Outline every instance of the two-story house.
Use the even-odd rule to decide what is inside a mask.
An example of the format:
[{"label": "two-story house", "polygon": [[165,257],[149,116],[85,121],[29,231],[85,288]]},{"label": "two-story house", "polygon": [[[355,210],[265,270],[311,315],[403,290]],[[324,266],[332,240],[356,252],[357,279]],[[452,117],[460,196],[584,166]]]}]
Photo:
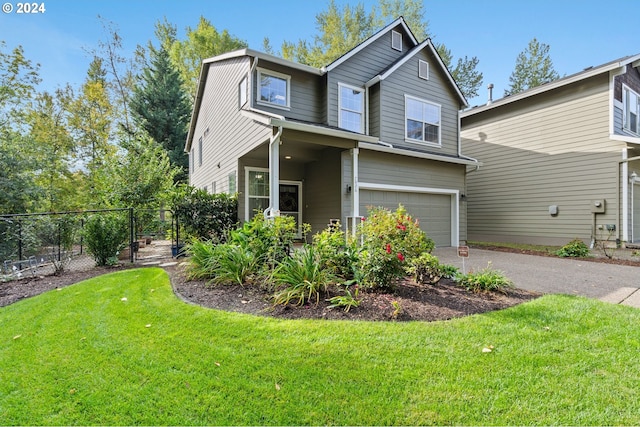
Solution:
[{"label": "two-story house", "polygon": [[238,193],[240,220],[249,220],[257,213],[294,216],[298,222],[310,223],[313,233],[322,230],[335,219],[351,230],[371,205],[395,209],[401,203],[439,246],[458,245],[460,239],[466,239],[466,208],[464,201],[466,170],[478,165],[477,161],[461,154],[459,112],[468,104],[429,39],[418,43],[403,18],[399,18],[329,65],[319,69],[248,49],[228,53],[204,60],[186,146],[190,159],[190,184],[213,192]]},{"label": "two-story house", "polygon": [[468,176],[468,240],[554,244],[564,244],[576,237],[592,243],[609,240],[608,244],[640,241],[640,55],[634,55],[590,68],[547,84],[465,111],[461,114],[463,149],[472,156],[479,156],[483,161],[483,167]]}]

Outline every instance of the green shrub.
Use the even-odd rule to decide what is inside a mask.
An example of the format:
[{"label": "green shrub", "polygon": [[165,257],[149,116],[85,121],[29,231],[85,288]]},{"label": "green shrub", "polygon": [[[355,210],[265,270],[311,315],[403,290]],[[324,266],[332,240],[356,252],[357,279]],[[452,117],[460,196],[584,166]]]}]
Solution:
[{"label": "green shrub", "polygon": [[355,270],[357,266],[359,249],[357,245],[356,239],[350,236],[346,236],[344,231],[340,227],[340,223],[335,226],[332,226],[318,233],[313,236],[313,243],[316,251],[324,267],[329,269],[337,276],[347,280],[352,280],[355,275]]},{"label": "green shrub", "polygon": [[128,220],[121,214],[94,214],[87,219],[84,230],[84,240],[87,247],[87,251],[92,255],[98,266],[111,265],[117,263],[117,256],[119,251],[126,247],[126,243],[128,239]]},{"label": "green shrub", "polygon": [[257,273],[258,270],[255,257],[253,253],[245,247],[238,245],[227,243],[218,245],[215,252],[217,267],[213,281],[218,284],[235,284],[244,285],[252,275]]},{"label": "green shrub", "polygon": [[590,251],[588,247],[582,240],[578,239],[574,239],[557,251],[556,250],[556,255],[560,257],[586,257],[589,255]]},{"label": "green shrub", "polygon": [[473,292],[492,291],[503,292],[514,287],[513,283],[505,276],[503,272],[492,268],[490,264],[487,267],[477,272],[471,272],[464,275],[459,275],[455,277],[458,284]]},{"label": "green shrub", "polygon": [[297,251],[290,257],[286,258],[277,266],[272,275],[272,279],[276,286],[283,287],[274,295],[273,299],[275,304],[285,305],[292,301],[299,305],[315,300],[316,305],[319,302],[320,294],[326,292],[327,286],[335,281],[335,278],[328,269],[323,268],[320,259],[315,250],[312,246],[307,246],[301,250]]},{"label": "green shrub", "polygon": [[407,269],[407,272],[412,275],[417,283],[424,284],[436,284],[443,276],[443,272],[439,261],[437,257],[429,253],[426,252],[410,261],[410,265]]},{"label": "green shrub", "polygon": [[218,267],[216,252],[216,243],[210,240],[202,241],[193,239],[186,247],[186,251],[189,256],[189,261],[186,270],[188,280],[213,278]]},{"label": "green shrub", "polygon": [[211,194],[204,190],[189,186],[180,186],[171,197],[171,208],[175,216],[186,233],[188,237],[204,240],[210,240],[223,241],[229,231],[237,225],[238,219],[237,211],[238,209],[237,196],[224,193]]},{"label": "green shrub", "polygon": [[390,288],[396,278],[402,277],[406,274],[405,270],[410,260],[419,256],[423,253],[430,253],[436,244],[419,228],[418,221],[411,218],[401,204],[395,212],[379,207],[369,209],[369,215],[366,220],[361,223],[359,231],[362,241],[362,249],[358,266],[363,277],[364,285],[373,288]]},{"label": "green shrub", "polygon": [[332,308],[339,307],[343,308],[345,312],[349,312],[352,307],[358,307],[361,301],[358,299],[359,289],[357,284],[353,286],[354,288],[354,293],[351,292],[348,285],[344,287],[344,294],[335,296],[326,300],[332,304],[327,307]]}]

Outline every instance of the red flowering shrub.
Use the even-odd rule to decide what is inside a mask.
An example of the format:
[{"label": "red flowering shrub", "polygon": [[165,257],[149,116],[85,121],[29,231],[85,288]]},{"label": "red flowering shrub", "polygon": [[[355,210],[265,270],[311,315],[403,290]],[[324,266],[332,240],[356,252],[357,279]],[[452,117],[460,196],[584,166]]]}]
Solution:
[{"label": "red flowering shrub", "polygon": [[363,285],[378,288],[391,288],[395,279],[407,275],[405,270],[411,260],[423,253],[430,253],[435,246],[433,241],[419,228],[418,221],[413,219],[401,204],[395,212],[379,207],[369,209],[369,215],[366,221],[362,221],[359,230],[362,241],[362,249],[359,262],[359,269],[361,273]]}]

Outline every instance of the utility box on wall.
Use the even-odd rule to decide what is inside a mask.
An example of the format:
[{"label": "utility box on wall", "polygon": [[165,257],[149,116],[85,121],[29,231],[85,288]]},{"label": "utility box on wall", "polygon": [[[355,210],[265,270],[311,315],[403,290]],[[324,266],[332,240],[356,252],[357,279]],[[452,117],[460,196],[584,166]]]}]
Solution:
[{"label": "utility box on wall", "polygon": [[591,213],[605,213],[606,209],[606,202],[603,198],[602,200],[592,200],[591,203]]}]

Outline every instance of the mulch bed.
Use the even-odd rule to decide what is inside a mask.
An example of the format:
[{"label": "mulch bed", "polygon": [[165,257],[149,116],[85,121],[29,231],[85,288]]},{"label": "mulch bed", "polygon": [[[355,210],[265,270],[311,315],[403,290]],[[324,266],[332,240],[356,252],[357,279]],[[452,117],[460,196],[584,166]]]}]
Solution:
[{"label": "mulch bed", "polygon": [[[179,297],[187,302],[210,308],[271,317],[291,319],[331,319],[381,321],[396,320],[400,321],[415,320],[432,321],[449,319],[506,308],[539,297],[539,293],[515,289],[505,293],[472,293],[456,285],[452,281],[443,280],[436,285],[420,286],[409,280],[400,281],[396,286],[394,293],[360,292],[360,305],[346,312],[341,308],[329,308],[330,303],[323,298],[317,304],[274,306],[270,299],[270,293],[257,286],[209,286],[206,281],[187,281],[184,272],[184,265],[176,265],[164,268],[170,276],[174,291]],[[0,307],[51,290],[69,285],[99,275],[138,266],[124,263],[117,267],[94,268],[86,271],[69,271],[57,276],[45,276],[27,277],[0,284]],[[337,289],[330,289],[327,298],[337,294]]]}]

